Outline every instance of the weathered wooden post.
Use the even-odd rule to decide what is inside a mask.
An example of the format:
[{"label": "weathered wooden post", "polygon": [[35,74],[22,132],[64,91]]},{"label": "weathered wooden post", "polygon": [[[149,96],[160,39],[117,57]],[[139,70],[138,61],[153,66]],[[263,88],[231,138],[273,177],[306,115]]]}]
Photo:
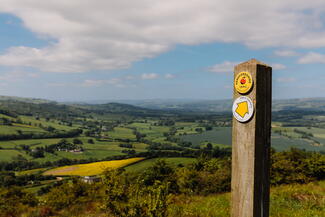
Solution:
[{"label": "weathered wooden post", "polygon": [[231,185],[232,195],[232,217],[269,217],[269,187],[270,147],[271,125],[271,110],[272,72],[272,68],[254,59],[248,61],[235,66],[234,74],[233,115],[232,142],[232,181]]}]

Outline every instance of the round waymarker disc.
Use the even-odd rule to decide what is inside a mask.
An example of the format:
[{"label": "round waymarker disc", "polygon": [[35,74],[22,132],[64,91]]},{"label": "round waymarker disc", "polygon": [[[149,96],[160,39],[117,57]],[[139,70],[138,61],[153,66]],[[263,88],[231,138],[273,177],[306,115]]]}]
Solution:
[{"label": "round waymarker disc", "polygon": [[233,111],[233,116],[240,122],[245,122],[249,121],[252,117],[254,112],[254,105],[252,101],[249,97],[244,96],[240,96],[233,102],[232,113]]},{"label": "round waymarker disc", "polygon": [[244,94],[250,91],[253,85],[253,80],[251,74],[248,72],[241,72],[237,74],[234,81],[234,84],[236,91],[242,94]]}]

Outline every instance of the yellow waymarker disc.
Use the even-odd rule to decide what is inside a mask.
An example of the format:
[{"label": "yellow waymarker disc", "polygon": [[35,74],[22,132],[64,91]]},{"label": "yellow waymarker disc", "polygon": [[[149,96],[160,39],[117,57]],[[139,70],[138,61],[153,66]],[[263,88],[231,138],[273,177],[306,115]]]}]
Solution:
[{"label": "yellow waymarker disc", "polygon": [[239,93],[244,94],[250,91],[253,85],[253,80],[251,74],[248,72],[241,72],[236,75],[234,83],[235,88]]}]

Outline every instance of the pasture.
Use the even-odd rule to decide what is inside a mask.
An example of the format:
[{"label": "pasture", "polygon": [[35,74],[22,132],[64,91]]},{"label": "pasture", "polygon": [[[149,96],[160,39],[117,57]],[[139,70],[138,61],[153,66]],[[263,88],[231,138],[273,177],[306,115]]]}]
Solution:
[{"label": "pasture", "polygon": [[164,138],[163,134],[168,132],[170,129],[169,127],[165,126],[155,126],[154,123],[156,122],[150,122],[150,121],[146,123],[138,122],[137,122],[127,125],[129,127],[133,127],[137,129],[137,131],[141,133],[141,134],[145,134],[147,139],[151,140],[156,139],[164,140],[165,136]]},{"label": "pasture", "polygon": [[180,158],[157,158],[144,160],[131,165],[125,167],[124,169],[128,172],[140,172],[146,169],[154,164],[158,159],[162,159],[166,161],[168,165],[169,164],[175,166],[181,165],[179,164],[186,165],[192,163],[197,159],[195,158],[182,158],[178,157]]},{"label": "pasture", "polygon": [[3,162],[7,162],[11,161],[19,156],[23,156],[24,158],[31,159],[31,157],[24,153],[24,152],[16,150],[8,150],[0,149],[0,163],[1,161]]},{"label": "pasture", "polygon": [[[272,130],[271,144],[277,151],[281,151],[290,149],[291,147],[308,150],[309,151],[325,151],[325,129],[319,128],[293,127],[277,127]],[[194,145],[204,146],[208,142],[215,144],[227,145],[231,145],[231,127],[218,127],[210,131],[206,131],[200,134],[184,135],[180,136],[181,140],[190,142]],[[307,133],[312,133],[313,135],[312,140],[303,138],[301,134],[295,132],[294,129],[297,129]],[[321,144],[315,145],[313,140],[318,141]],[[275,133],[277,130],[281,130],[281,134]]]},{"label": "pasture", "polygon": [[63,130],[69,130],[74,129],[79,127],[81,127],[77,125],[69,126],[62,124],[57,120],[53,119],[47,120],[43,118],[39,118],[38,121],[35,117],[31,116],[26,116],[22,115],[18,117],[25,123],[31,123],[32,126],[40,126],[40,125],[44,127],[48,127],[50,126],[56,128],[54,129]]},{"label": "pasture", "polygon": [[209,142],[219,144],[227,145],[231,145],[231,128],[229,127],[217,127],[210,131],[206,131],[200,134],[186,135],[180,136],[181,140],[189,142],[192,142],[193,145],[199,146],[203,143],[205,142]]},{"label": "pasture", "polygon": [[[89,137],[76,137],[81,140],[83,144],[81,145],[85,151],[78,153],[62,151],[57,151],[53,154],[45,152],[45,157],[33,159],[22,150],[21,145],[25,145],[30,146],[31,149],[35,149],[37,147],[43,147],[51,145],[58,143],[61,139],[60,138],[48,139],[30,139],[22,140],[0,141],[0,158],[1,161],[12,161],[16,156],[21,155],[30,160],[36,161],[42,163],[48,161],[55,161],[63,158],[74,159],[88,159],[92,158],[97,159],[104,159],[108,157],[120,155],[126,155],[121,151],[127,149],[119,146],[122,142],[114,142],[102,140],[99,141],[93,138]],[[148,145],[144,143],[132,142],[133,147],[136,152],[145,152]],[[74,138],[65,138],[68,142],[72,143]],[[88,143],[89,138],[93,140],[94,144]]]},{"label": "pasture", "polygon": [[0,125],[0,134],[5,135],[10,135],[15,134],[17,135],[19,131],[26,133],[34,133],[39,132],[41,133],[46,132],[46,131],[40,128],[33,126],[26,125],[22,124],[14,124],[10,125]]},{"label": "pasture", "polygon": [[136,138],[134,134],[133,133],[132,129],[127,128],[123,127],[115,127],[113,131],[108,131],[107,133],[110,138],[117,139],[127,139],[134,140]]}]

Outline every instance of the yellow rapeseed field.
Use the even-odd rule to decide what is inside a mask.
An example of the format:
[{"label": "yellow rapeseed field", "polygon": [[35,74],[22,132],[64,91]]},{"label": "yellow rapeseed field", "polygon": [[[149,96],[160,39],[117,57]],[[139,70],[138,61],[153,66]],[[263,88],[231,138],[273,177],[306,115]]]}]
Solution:
[{"label": "yellow rapeseed field", "polygon": [[44,172],[44,175],[56,175],[54,176],[61,175],[90,176],[102,174],[104,170],[109,168],[114,169],[120,168],[139,161],[144,160],[144,158],[131,158],[129,159],[119,160],[105,161],[92,163],[84,164],[80,164],[55,168]]}]

